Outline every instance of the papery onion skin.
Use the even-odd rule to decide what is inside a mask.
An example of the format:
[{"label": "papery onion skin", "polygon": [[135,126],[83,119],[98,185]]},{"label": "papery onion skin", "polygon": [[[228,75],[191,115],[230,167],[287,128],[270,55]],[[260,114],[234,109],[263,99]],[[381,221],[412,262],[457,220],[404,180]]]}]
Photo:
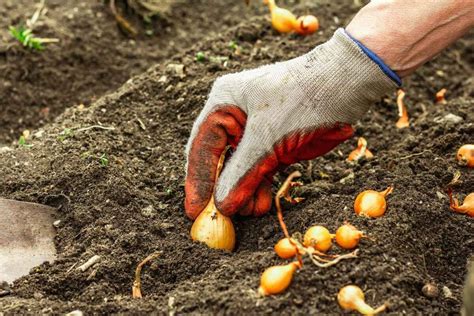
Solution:
[{"label": "papery onion skin", "polygon": [[231,219],[219,212],[214,203],[214,198],[211,199],[206,207],[196,219],[192,226],[190,234],[193,240],[203,242],[211,248],[231,251],[234,249],[236,240],[235,230]]}]

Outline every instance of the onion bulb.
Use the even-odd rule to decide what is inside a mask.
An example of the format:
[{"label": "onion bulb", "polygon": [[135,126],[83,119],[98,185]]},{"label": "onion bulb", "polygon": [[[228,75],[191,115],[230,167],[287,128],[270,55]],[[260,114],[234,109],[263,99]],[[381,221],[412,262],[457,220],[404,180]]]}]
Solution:
[{"label": "onion bulb", "polygon": [[460,147],[457,153],[457,159],[460,165],[466,166],[471,168],[474,167],[474,145],[472,144],[467,144]]},{"label": "onion bulb", "polygon": [[191,236],[193,240],[202,242],[211,248],[220,249],[231,251],[234,249],[236,238],[233,224],[230,218],[219,212],[215,205],[213,196],[209,202],[209,203],[196,219],[191,229]]},{"label": "onion bulb", "polygon": [[337,229],[335,236],[336,242],[341,248],[348,249],[352,249],[358,246],[360,239],[364,235],[363,232],[358,230],[357,228],[350,224],[345,224],[343,225]]},{"label": "onion bulb", "polygon": [[287,259],[291,258],[295,256],[297,252],[297,247],[293,244],[291,243],[290,239],[286,238],[282,238],[284,239],[279,240],[275,246],[274,249],[278,256],[283,259]]},{"label": "onion bulb", "polygon": [[385,213],[386,209],[386,196],[390,194],[393,190],[392,185],[385,190],[381,192],[376,191],[372,190],[367,190],[360,193],[356,198],[354,204],[354,209],[357,215],[369,217],[380,217]]},{"label": "onion bulb", "polygon": [[295,28],[295,30],[298,34],[303,35],[307,35],[311,34],[315,32],[319,29],[319,22],[317,18],[315,16],[311,15],[306,15],[304,16],[300,16],[297,20]]},{"label": "onion bulb", "polygon": [[340,306],[347,311],[351,311],[355,310],[364,315],[374,315],[386,309],[386,305],[385,304],[376,309],[374,309],[365,302],[365,297],[363,291],[357,286],[353,285],[349,285],[342,288],[337,295],[337,299]]},{"label": "onion bulb", "polygon": [[277,265],[266,269],[263,273],[261,277],[260,286],[258,290],[259,294],[263,296],[271,295],[280,293],[284,291],[290,284],[292,280],[293,275],[297,268],[301,267],[300,263],[297,260],[286,265]]},{"label": "onion bulb", "polygon": [[307,247],[311,247],[319,251],[324,252],[328,251],[332,245],[332,239],[334,235],[330,233],[328,229],[320,225],[316,225],[309,228],[306,232],[304,236],[304,245]]},{"label": "onion bulb", "polygon": [[436,101],[437,103],[446,104],[447,102],[445,98],[445,93],[446,95],[447,90],[448,89],[444,88],[440,90],[436,93]]},{"label": "onion bulb", "polygon": [[469,193],[465,198],[462,205],[459,205],[458,199],[454,198],[450,193],[450,201],[451,199],[450,208],[454,211],[460,213],[466,214],[472,217],[474,217],[474,193]]},{"label": "onion bulb", "polygon": [[270,10],[271,14],[271,19],[272,25],[274,29],[281,33],[288,33],[294,31],[295,27],[297,23],[296,16],[288,10],[281,8],[276,5],[275,0],[264,0],[264,4],[267,4]]},{"label": "onion bulb", "polygon": [[357,148],[350,153],[347,159],[347,161],[357,161],[363,157],[367,158],[365,159],[370,159],[374,156],[372,152],[371,151],[367,149],[367,142],[365,138],[361,137],[358,140],[358,144]]},{"label": "onion bulb", "polygon": [[405,96],[405,92],[401,89],[400,88],[397,92],[397,102],[399,113],[399,119],[396,124],[396,127],[400,129],[404,128],[409,126],[409,119],[407,110],[403,100]]}]

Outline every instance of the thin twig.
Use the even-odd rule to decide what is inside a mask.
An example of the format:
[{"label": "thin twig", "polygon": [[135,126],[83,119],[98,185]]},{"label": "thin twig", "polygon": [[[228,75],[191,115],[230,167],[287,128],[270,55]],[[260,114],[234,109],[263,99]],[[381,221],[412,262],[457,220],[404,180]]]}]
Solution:
[{"label": "thin twig", "polygon": [[132,297],[135,298],[142,298],[141,285],[141,272],[144,265],[151,260],[156,258],[157,257],[162,253],[160,252],[156,252],[148,256],[142,261],[139,263],[136,269],[135,274],[135,279],[133,283],[132,290]]},{"label": "thin twig", "polygon": [[110,127],[98,125],[87,126],[89,127],[80,128],[75,130],[76,132],[80,132],[89,130],[97,128],[97,129],[110,130],[115,130],[115,127],[110,126]]},{"label": "thin twig", "polygon": [[138,33],[132,25],[123,17],[119,14],[116,8],[115,4],[115,0],[110,0],[109,6],[110,4],[110,9],[112,12],[118,24],[121,26],[128,32],[134,36],[136,36]]},{"label": "thin twig", "polygon": [[402,160],[411,158],[415,156],[418,156],[428,152],[431,152],[431,150],[424,150],[424,151],[417,153],[416,153],[406,156],[399,158],[398,159],[398,160]]},{"label": "thin twig", "polygon": [[95,255],[92,257],[82,265],[76,268],[76,270],[79,270],[83,272],[85,271],[95,264],[99,261],[100,261],[101,257],[99,255]]},{"label": "thin twig", "polygon": [[75,267],[76,267],[79,262],[75,262],[66,272],[65,274],[68,275],[74,268]]}]

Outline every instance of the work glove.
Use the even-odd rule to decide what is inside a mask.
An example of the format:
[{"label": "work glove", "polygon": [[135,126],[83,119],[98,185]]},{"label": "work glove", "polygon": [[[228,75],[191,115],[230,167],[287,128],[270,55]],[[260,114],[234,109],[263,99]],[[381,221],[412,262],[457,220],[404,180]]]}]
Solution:
[{"label": "work glove", "polygon": [[[396,82],[387,73],[387,67],[376,57],[368,55],[361,44],[351,38],[343,29],[338,29],[330,40],[304,55],[291,60],[261,67],[256,69],[222,76],[215,81],[205,106],[194,124],[186,149],[187,159],[185,189],[186,196],[185,203],[186,214],[192,219],[196,218],[205,207],[213,194],[218,209],[225,215],[229,216],[238,212],[243,215],[262,215],[270,209],[272,202],[271,189],[272,177],[278,169],[302,160],[309,160],[324,154],[353,135],[352,124],[364,115],[371,104],[397,87]],[[216,168],[220,155],[229,144],[234,149],[215,185]]]}]

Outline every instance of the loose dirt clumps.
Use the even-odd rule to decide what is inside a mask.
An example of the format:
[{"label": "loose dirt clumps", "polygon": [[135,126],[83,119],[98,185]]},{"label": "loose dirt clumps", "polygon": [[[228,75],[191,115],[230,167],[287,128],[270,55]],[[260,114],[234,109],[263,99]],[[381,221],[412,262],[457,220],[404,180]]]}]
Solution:
[{"label": "loose dirt clumps", "polygon": [[194,45],[205,37],[219,33],[223,25],[231,26],[263,9],[255,4],[247,8],[240,2],[229,0],[212,1],[200,0],[168,0],[168,9],[148,19],[138,17],[131,8],[125,5],[126,0],[115,0],[117,9],[139,33],[135,36],[131,36],[119,28],[109,7],[109,0],[102,1],[51,0],[45,1],[46,15],[41,17],[35,25],[35,35],[59,39],[59,43],[47,45],[44,52],[27,51],[7,33],[10,25],[18,26],[25,23],[27,18],[31,17],[37,8],[39,1],[23,0],[3,0],[0,9],[0,71],[2,78],[0,85],[0,146],[18,139],[24,129],[37,128],[51,121],[68,107],[81,104],[89,105],[104,94],[115,90],[132,76],[140,74],[156,63]]},{"label": "loose dirt clumps", "polygon": [[[296,193],[306,199],[298,205],[283,204],[285,220],[290,230],[303,232],[313,224],[323,225],[334,231],[346,220],[375,238],[361,241],[359,259],[340,262],[337,266],[322,270],[306,269],[296,274],[290,288],[281,295],[262,299],[256,296],[260,273],[267,267],[282,262],[273,252],[273,246],[282,236],[274,210],[262,218],[234,218],[238,242],[234,253],[216,251],[189,240],[190,223],[183,211],[184,147],[193,122],[199,113],[215,78],[221,75],[301,55],[329,38],[337,27],[345,25],[357,8],[342,7],[332,2],[297,4],[294,13],[313,12],[321,20],[321,31],[311,37],[281,36],[275,33],[264,16],[251,18],[208,39],[131,79],[117,90],[84,107],[71,106],[52,123],[32,132],[31,147],[20,146],[0,153],[0,196],[59,206],[60,221],[57,233],[58,260],[52,264],[44,264],[13,284],[11,295],[0,299],[0,309],[5,313],[64,313],[78,309],[86,313],[151,312],[253,314],[271,313],[296,314],[342,314],[335,296],[342,286],[353,283],[363,288],[368,304],[376,305],[389,301],[390,311],[396,314],[450,314],[459,312],[467,260],[474,250],[472,219],[452,212],[443,190],[457,168],[455,153],[462,144],[472,142],[474,134],[473,91],[471,75],[473,38],[470,33],[406,81],[404,85],[411,126],[402,130],[396,129],[397,111],[394,93],[375,105],[357,126],[357,135],[366,138],[375,157],[353,166],[344,160],[356,145],[356,137],[323,157],[294,165],[275,177],[275,188],[291,171],[300,170],[305,185]],[[385,216],[374,220],[357,217],[352,208],[354,197],[364,189],[382,190],[390,185],[394,186]],[[131,290],[136,264],[156,250],[163,253],[142,271],[143,300],[131,299]],[[474,187],[473,171],[461,168],[463,182],[457,189],[460,194],[470,193]],[[428,282],[436,284],[441,291],[437,298],[426,298],[421,289]],[[102,259],[83,273],[73,269],[95,255]],[[443,87],[448,89],[446,105],[434,104],[435,93]],[[198,51],[209,58],[203,62],[194,61]],[[462,118],[457,124],[446,118],[449,113]],[[239,50],[229,46],[231,40],[238,41]],[[183,72],[171,65],[184,65]]]}]

